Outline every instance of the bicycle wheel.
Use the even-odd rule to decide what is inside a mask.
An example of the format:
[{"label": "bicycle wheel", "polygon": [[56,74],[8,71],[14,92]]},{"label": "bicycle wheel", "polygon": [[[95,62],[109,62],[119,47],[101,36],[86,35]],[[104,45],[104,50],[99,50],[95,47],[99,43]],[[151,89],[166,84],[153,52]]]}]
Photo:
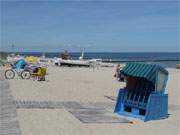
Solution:
[{"label": "bicycle wheel", "polygon": [[9,69],[5,71],[5,78],[8,79],[13,79],[15,76],[15,72],[11,69]]},{"label": "bicycle wheel", "polygon": [[21,78],[24,79],[30,79],[31,75],[29,71],[22,71],[21,74]]}]

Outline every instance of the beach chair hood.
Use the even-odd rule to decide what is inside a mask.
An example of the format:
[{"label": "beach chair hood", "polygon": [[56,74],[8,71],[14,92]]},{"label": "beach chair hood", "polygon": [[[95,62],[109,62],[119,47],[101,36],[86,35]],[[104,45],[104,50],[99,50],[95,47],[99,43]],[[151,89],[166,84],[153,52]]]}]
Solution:
[{"label": "beach chair hood", "polygon": [[120,71],[127,76],[130,76],[143,78],[147,79],[147,80],[152,82],[155,86],[156,87],[155,90],[161,90],[161,91],[165,89],[165,86],[167,81],[168,75],[168,71],[162,67],[158,65],[153,64],[139,63],[127,63],[125,67]]}]

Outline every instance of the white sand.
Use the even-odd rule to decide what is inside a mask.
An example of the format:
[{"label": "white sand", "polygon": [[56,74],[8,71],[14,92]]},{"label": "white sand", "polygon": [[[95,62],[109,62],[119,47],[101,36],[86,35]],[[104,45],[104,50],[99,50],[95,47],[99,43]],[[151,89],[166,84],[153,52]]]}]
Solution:
[{"label": "white sand", "polygon": [[[18,109],[18,117],[20,124],[21,130],[23,135],[81,135],[106,135],[135,134],[139,135],[150,134],[154,135],[155,134],[178,135],[180,132],[180,123],[179,119],[180,105],[180,100],[179,96],[180,92],[180,70],[174,69],[168,69],[170,73],[167,88],[169,95],[169,104],[175,108],[169,110],[170,117],[167,119],[154,121],[144,122],[140,120],[132,118],[127,118],[133,121],[133,124],[125,124],[121,123],[111,124],[83,124],[71,114],[64,109]],[[93,72],[93,69],[85,68],[70,68],[50,67],[48,71],[49,74],[46,82],[39,82],[30,80],[26,80],[18,79],[10,80],[10,86],[15,100],[24,100],[47,101],[49,100],[54,101],[66,101],[89,102],[114,102],[104,97],[105,96],[117,96],[118,89],[124,86],[125,83],[117,82],[113,76],[115,68],[102,68]]]},{"label": "white sand", "polygon": [[96,70],[93,73],[93,69],[85,68],[68,68],[52,67],[48,70],[49,76],[48,74],[47,81],[49,82],[40,82],[27,80],[17,79],[11,80],[11,85],[15,100],[16,99],[33,100],[42,101],[40,100],[71,101],[80,101],[85,102],[92,101],[94,102],[99,101],[108,102],[108,100],[103,96],[115,96],[119,87],[124,83],[121,83],[117,82],[113,76],[114,72],[114,68],[103,68],[100,70]]}]

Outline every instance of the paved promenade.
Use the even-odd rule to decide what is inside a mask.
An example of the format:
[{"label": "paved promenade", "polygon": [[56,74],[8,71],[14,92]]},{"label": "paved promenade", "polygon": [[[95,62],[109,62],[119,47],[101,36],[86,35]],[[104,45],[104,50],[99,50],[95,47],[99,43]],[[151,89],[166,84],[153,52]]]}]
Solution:
[{"label": "paved promenade", "polygon": [[0,135],[19,135],[21,134],[17,117],[16,109],[14,104],[13,103],[13,98],[10,90],[8,81],[4,78],[4,75],[2,70],[0,70]]}]

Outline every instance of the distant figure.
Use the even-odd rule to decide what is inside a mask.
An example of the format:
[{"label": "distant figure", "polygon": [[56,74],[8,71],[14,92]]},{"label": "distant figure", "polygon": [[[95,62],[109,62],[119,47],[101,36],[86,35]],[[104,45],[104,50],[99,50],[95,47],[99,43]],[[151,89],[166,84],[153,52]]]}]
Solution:
[{"label": "distant figure", "polygon": [[118,78],[120,69],[120,64],[118,64],[115,71],[114,77]]},{"label": "distant figure", "polygon": [[70,56],[67,50],[63,50],[65,51],[61,54],[61,58],[65,60],[71,59],[70,58]]},{"label": "distant figure", "polygon": [[123,73],[120,72],[122,68],[119,63],[116,68],[116,70],[114,76],[118,81],[125,81],[125,77]]}]

